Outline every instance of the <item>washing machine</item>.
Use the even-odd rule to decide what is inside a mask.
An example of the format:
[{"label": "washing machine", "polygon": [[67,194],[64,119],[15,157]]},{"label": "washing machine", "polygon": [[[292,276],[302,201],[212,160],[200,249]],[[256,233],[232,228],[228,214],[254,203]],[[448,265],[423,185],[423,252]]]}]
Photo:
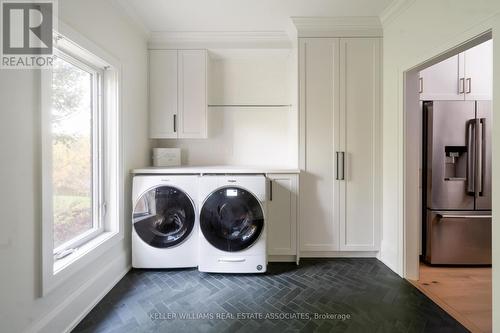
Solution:
[{"label": "washing machine", "polygon": [[132,251],[132,266],[136,268],[173,268],[194,267],[198,266],[198,235],[199,229],[198,210],[196,204],[198,196],[198,175],[142,175],[133,177]]},{"label": "washing machine", "polygon": [[267,268],[266,230],[265,216],[266,192],[266,178],[262,175],[238,175],[232,176],[206,175],[199,178],[200,222],[199,262],[198,269],[203,272],[226,273],[264,273]]}]

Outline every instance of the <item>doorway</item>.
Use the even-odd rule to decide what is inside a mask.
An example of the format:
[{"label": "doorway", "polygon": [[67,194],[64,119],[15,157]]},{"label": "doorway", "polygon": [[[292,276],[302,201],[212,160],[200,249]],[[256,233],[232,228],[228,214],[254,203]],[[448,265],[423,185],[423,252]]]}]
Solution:
[{"label": "doorway", "polygon": [[[451,105],[447,101],[463,100],[464,104],[458,103],[461,107],[468,101],[475,115],[470,117],[476,119],[478,101],[488,100],[488,96],[476,94],[477,86],[471,87],[479,81],[469,78],[464,72],[465,56],[470,52],[469,59],[472,59],[473,50],[487,43],[492,44],[492,32],[488,31],[406,72],[404,78],[404,122],[405,126],[404,161],[405,178],[404,189],[404,275],[414,285],[472,332],[491,332],[491,301],[492,295],[491,266],[486,259],[475,256],[469,249],[474,249],[474,242],[467,244],[480,229],[475,230],[466,228],[462,230],[462,240],[459,232],[447,239],[457,244],[445,243],[454,222],[458,228],[464,228],[466,219],[456,215],[461,215],[483,224],[487,224],[484,216],[490,216],[489,225],[490,236],[481,235],[485,240],[490,240],[489,255],[491,264],[491,206],[484,206],[484,211],[475,201],[480,202],[477,187],[468,180],[476,176],[473,168],[466,165],[469,157],[476,153],[466,142],[466,135],[463,136],[464,143],[448,143],[439,148],[440,167],[439,172],[429,172],[426,166],[436,162],[427,160],[431,155],[428,139],[429,117],[425,102],[436,108],[440,102],[442,106]],[[472,207],[458,207],[454,214],[439,211],[429,220],[429,211],[435,208],[430,203],[429,184],[437,188],[436,173],[443,186],[449,186],[442,192],[449,196],[458,188],[471,186]],[[456,80],[452,77],[434,73],[429,69],[438,67],[442,70],[453,70],[457,72]],[[485,60],[477,66],[478,70],[489,71],[485,77],[492,76],[492,70],[486,66],[481,69]],[[436,222],[437,218],[449,218],[446,222]],[[447,227],[447,232],[437,230],[437,228]],[[475,242],[487,248],[489,244]],[[444,245],[443,250],[439,252],[439,245]],[[477,228],[478,223],[469,225]],[[466,175],[470,170],[474,175]],[[449,90],[445,87],[453,84]],[[476,55],[481,56],[483,50]],[[475,69],[467,68],[470,72]],[[455,209],[451,206],[444,208]],[[491,104],[491,92],[489,98]]]}]

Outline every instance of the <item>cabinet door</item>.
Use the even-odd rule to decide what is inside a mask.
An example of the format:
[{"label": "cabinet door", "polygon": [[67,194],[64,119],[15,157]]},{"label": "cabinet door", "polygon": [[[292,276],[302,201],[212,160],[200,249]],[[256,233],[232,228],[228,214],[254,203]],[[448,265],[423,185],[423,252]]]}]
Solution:
[{"label": "cabinet door", "polygon": [[462,55],[456,55],[432,66],[425,69],[420,72],[420,87],[421,89],[420,100],[463,100],[464,98],[463,88],[461,78],[463,78],[463,68]]},{"label": "cabinet door", "polygon": [[175,119],[177,112],[177,82],[178,78],[177,67],[177,50],[149,50],[149,100],[150,122],[150,138],[177,138]]},{"label": "cabinet door", "polygon": [[300,187],[302,194],[299,199],[300,203],[299,209],[300,219],[299,238],[301,251],[333,251],[338,250],[338,186],[334,179],[335,172],[334,165],[334,152],[338,150],[339,102],[338,84],[339,66],[339,40],[335,38],[301,38],[299,42],[300,143],[300,165],[302,170],[300,178]]},{"label": "cabinet door", "polygon": [[340,40],[340,124],[340,147],[344,154],[344,158],[339,161],[343,166],[340,177],[340,218],[340,250],[353,251],[370,251],[379,249],[380,183],[380,95],[381,79],[380,72],[381,50],[381,42],[379,38],[349,38]]},{"label": "cabinet door", "polygon": [[493,64],[493,49],[492,40],[489,40],[472,48],[467,50],[464,52],[465,64],[465,100],[492,100]]},{"label": "cabinet door", "polygon": [[289,174],[268,174],[269,184],[269,193],[267,217],[268,250],[270,255],[296,255],[296,232],[297,210],[297,175]]},{"label": "cabinet door", "polygon": [[179,112],[178,135],[179,138],[207,138],[207,54],[206,50],[179,50],[179,75],[178,108]]}]

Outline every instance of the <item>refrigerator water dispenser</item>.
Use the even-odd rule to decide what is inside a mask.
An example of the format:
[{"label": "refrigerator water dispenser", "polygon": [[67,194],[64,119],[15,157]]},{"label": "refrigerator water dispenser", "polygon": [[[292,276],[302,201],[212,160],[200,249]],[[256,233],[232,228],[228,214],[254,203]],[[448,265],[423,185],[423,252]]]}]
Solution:
[{"label": "refrigerator water dispenser", "polygon": [[445,174],[444,180],[449,181],[466,181],[467,163],[467,146],[445,146]]}]

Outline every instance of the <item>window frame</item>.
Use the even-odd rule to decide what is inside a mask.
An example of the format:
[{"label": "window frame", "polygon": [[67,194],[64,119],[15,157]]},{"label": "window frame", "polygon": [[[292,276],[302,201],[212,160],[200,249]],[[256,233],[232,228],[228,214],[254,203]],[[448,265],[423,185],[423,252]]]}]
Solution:
[{"label": "window frame", "polygon": [[40,83],[40,121],[39,180],[39,190],[42,198],[39,210],[41,215],[41,257],[42,261],[39,297],[48,295],[78,272],[93,265],[113,247],[124,239],[124,189],[123,144],[121,107],[121,89],[122,65],[118,60],[104,50],[63,22],[59,21],[58,31],[54,31],[54,48],[61,48],[71,55],[78,55],[87,65],[91,64],[103,69],[102,74],[102,130],[102,183],[103,195],[106,199],[104,208],[106,213],[102,221],[102,227],[103,231],[86,242],[82,242],[78,248],[67,256],[56,261],[54,257],[52,199],[51,160],[52,156],[51,147],[52,143],[51,126],[52,100],[52,72],[51,68],[38,71]]},{"label": "window frame", "polygon": [[[104,226],[105,210],[103,209],[106,202],[103,177],[104,164],[103,143],[104,122],[103,105],[102,101],[104,88],[102,84],[105,69],[93,65],[88,63],[83,59],[64,50],[55,48],[54,55],[58,57],[79,69],[91,75],[92,82],[91,101],[92,137],[91,135],[92,147],[92,172],[91,176],[92,188],[92,228],[74,237],[54,248],[54,256],[71,253],[78,248],[104,232]],[[59,259],[55,258],[56,261],[64,258]]]}]

